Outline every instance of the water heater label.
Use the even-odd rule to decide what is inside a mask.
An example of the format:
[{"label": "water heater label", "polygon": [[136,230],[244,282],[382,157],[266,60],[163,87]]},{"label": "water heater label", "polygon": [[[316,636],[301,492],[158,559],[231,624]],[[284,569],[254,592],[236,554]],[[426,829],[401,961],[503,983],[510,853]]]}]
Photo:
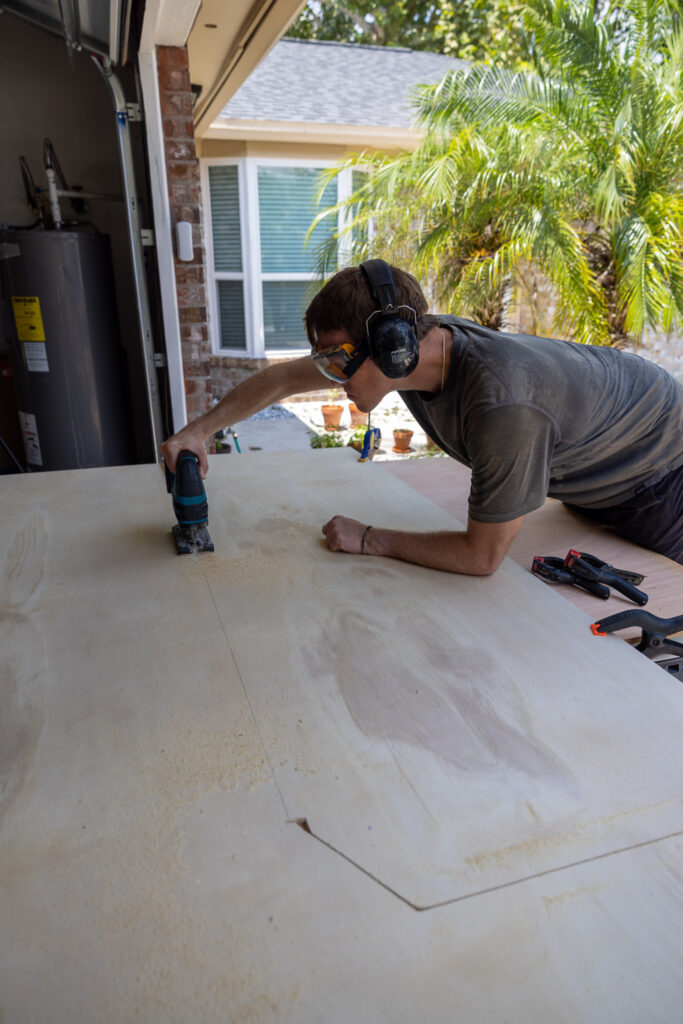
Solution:
[{"label": "water heater label", "polygon": [[26,366],[28,371],[35,372],[48,372],[49,368],[45,342],[24,342],[23,346]]},{"label": "water heater label", "polygon": [[18,340],[22,342],[31,341],[45,342],[45,335],[39,299],[37,296],[12,296],[12,303]]},{"label": "water heater label", "polygon": [[34,415],[19,411],[19,416],[27,462],[30,465],[42,466],[43,462],[42,457],[37,430],[36,419]]}]

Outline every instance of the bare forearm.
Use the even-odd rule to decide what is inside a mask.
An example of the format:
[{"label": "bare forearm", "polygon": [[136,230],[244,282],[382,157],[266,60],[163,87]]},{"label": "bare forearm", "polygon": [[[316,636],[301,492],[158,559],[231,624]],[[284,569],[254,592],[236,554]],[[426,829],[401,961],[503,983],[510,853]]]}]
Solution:
[{"label": "bare forearm", "polygon": [[[318,371],[313,367],[315,377],[309,372],[310,358],[305,356],[305,360],[295,360],[290,363],[277,364],[266,368],[240,383],[230,392],[211,410],[188,425],[194,433],[203,435],[204,441],[220,430],[244,419],[294,393],[302,393],[321,386],[322,379]],[[306,371],[303,375],[300,370]]]},{"label": "bare forearm", "polygon": [[417,532],[401,531],[372,526],[368,529],[365,524],[342,516],[335,516],[322,528],[329,548],[336,551],[390,557],[444,571],[469,575],[490,575],[498,568],[523,522],[523,517],[501,524],[482,524],[469,519],[466,531]]},{"label": "bare forearm", "polygon": [[417,533],[399,531],[381,528],[372,528],[366,538],[366,554],[390,557],[444,571],[472,575],[487,575],[495,571],[499,563],[494,554],[477,546],[466,531],[454,532]]},{"label": "bare forearm", "polygon": [[247,418],[262,409],[290,395],[311,391],[320,387],[322,378],[309,356],[268,367],[245,380],[230,392],[211,410],[188,424],[160,446],[161,453],[170,469],[174,469],[176,457],[182,449],[193,451],[198,458],[203,476],[209,470],[205,447],[206,440],[221,429]]}]

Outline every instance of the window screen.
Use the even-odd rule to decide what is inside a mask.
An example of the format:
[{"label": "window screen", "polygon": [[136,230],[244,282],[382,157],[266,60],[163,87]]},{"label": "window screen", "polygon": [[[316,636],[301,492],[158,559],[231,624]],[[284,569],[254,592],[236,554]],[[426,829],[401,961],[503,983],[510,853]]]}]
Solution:
[{"label": "window screen", "polygon": [[316,291],[318,286],[316,281],[264,281],[263,286],[263,309],[265,348],[270,349],[295,349],[308,348],[309,344],[302,321],[305,310]]},{"label": "window screen", "polygon": [[218,308],[220,323],[220,329],[221,347],[226,348],[246,349],[246,338],[244,312],[243,281],[231,281],[217,280]]},{"label": "window screen", "polygon": [[316,251],[330,235],[336,226],[335,217],[327,219],[317,226],[306,247],[306,236],[313,220],[320,209],[333,205],[337,202],[337,184],[334,180],[326,188],[319,207],[316,201],[317,190],[319,186],[320,168],[275,167],[261,166],[258,170],[258,182],[262,268],[263,273],[311,273],[315,271]]},{"label": "window screen", "polygon": [[240,220],[238,174],[237,165],[210,166],[209,176],[214,256],[214,268],[216,272],[242,272]]}]

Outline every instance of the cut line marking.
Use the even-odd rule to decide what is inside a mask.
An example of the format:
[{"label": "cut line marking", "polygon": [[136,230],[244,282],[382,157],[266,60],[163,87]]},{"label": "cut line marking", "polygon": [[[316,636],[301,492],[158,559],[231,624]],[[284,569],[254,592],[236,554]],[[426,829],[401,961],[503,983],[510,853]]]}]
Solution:
[{"label": "cut line marking", "polygon": [[391,887],[346,854],[313,832],[306,818],[289,819],[286,823],[295,824],[317,841],[345,860],[413,910],[420,912],[435,910],[494,892],[526,883],[530,881],[613,856],[635,850],[671,839],[683,837],[683,830],[641,842],[547,869],[525,876],[431,904],[423,905],[416,904]]}]

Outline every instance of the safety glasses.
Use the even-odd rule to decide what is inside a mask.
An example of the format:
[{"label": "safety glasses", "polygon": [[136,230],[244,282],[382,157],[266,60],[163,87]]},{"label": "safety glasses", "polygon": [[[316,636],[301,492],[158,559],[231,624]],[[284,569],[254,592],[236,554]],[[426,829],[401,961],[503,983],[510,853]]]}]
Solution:
[{"label": "safety glasses", "polygon": [[346,342],[339,345],[312,351],[312,358],[320,372],[329,379],[337,383],[346,383],[359,368],[368,356],[367,344],[355,345],[351,342]]}]

